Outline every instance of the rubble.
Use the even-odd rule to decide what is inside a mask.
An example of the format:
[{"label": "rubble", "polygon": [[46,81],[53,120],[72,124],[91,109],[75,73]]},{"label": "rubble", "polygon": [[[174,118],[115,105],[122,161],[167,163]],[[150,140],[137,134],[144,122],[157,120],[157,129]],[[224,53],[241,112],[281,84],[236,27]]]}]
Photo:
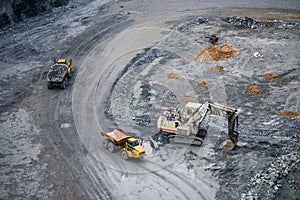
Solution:
[{"label": "rubble", "polygon": [[288,117],[297,118],[300,116],[300,113],[292,111],[284,111],[286,112],[282,112],[281,111],[280,116]]},{"label": "rubble", "polygon": [[[234,16],[233,17],[229,17],[225,18],[225,21],[228,23],[234,24],[236,26],[243,28],[255,29],[261,27],[267,27],[267,28],[276,26],[279,27],[286,27],[289,25],[285,24],[281,24],[283,23],[282,21],[277,19],[264,21],[260,21],[249,17],[243,17],[245,18]],[[293,23],[288,27],[292,27],[296,25]]]},{"label": "rubble", "polygon": [[174,73],[170,73],[166,76],[170,79],[179,79],[180,77]]},{"label": "rubble", "polygon": [[237,54],[237,50],[233,45],[229,45],[225,44],[226,45],[211,46],[197,52],[194,57],[195,60],[200,62],[204,63],[208,61],[214,61],[225,60],[234,56]]},{"label": "rubble", "polygon": [[[262,199],[272,199],[275,197],[275,193],[281,188],[283,183],[282,179],[288,176],[289,172],[295,170],[299,170],[300,166],[300,156],[297,152],[293,152],[279,157],[273,162],[271,163],[269,168],[253,176],[248,184],[248,192],[241,194],[241,200],[253,199],[257,199],[258,195]],[[288,179],[289,183],[295,191],[299,190],[298,186],[295,184],[294,180]]]},{"label": "rubble", "polygon": [[260,92],[259,88],[255,86],[250,86],[249,85],[248,90],[251,94],[259,94]]},{"label": "rubble", "polygon": [[269,79],[267,80],[273,81],[277,80],[277,77],[274,75],[270,73],[266,73],[262,76],[264,76],[264,78]]},{"label": "rubble", "polygon": [[197,20],[198,24],[207,24],[208,23],[208,19],[204,17],[199,17]]},{"label": "rubble", "polygon": [[67,68],[60,65],[56,65],[52,67],[51,68],[49,71],[48,77],[50,81],[60,81],[66,72],[67,70]]},{"label": "rubble", "polygon": [[202,87],[204,86],[209,82],[205,81],[202,81],[200,82],[199,82],[195,84],[197,88],[198,87]]},{"label": "rubble", "polygon": [[258,22],[253,19],[248,17],[242,18],[235,16],[231,17],[228,17],[224,20],[228,23],[231,23],[237,26],[239,26],[245,28],[249,28],[254,29],[258,27],[259,26],[259,22]]},{"label": "rubble", "polygon": [[224,70],[224,67],[222,66],[216,66],[218,67],[214,67],[210,68],[211,73],[212,72],[216,72]]}]

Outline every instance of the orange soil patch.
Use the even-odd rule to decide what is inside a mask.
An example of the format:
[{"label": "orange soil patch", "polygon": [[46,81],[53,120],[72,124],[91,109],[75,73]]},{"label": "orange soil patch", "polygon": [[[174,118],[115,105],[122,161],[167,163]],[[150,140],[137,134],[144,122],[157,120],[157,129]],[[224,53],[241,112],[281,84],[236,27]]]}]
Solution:
[{"label": "orange soil patch", "polygon": [[251,94],[259,94],[260,92],[259,88],[258,88],[255,86],[250,86],[249,85],[248,90]]},{"label": "orange soil patch", "polygon": [[300,91],[298,93],[300,96]]},{"label": "orange soil patch", "polygon": [[195,100],[191,98],[183,97],[184,98],[180,98],[179,101],[182,102],[187,102],[185,103],[190,102],[195,102]]},{"label": "orange soil patch", "polygon": [[210,68],[211,73],[212,72],[216,72],[224,70],[224,67],[222,66],[216,66],[218,67],[214,67]]},{"label": "orange soil patch", "polygon": [[234,56],[237,54],[237,49],[232,45],[220,45],[216,46],[211,46],[197,52],[194,57],[196,61],[202,62],[203,63],[209,61],[214,61],[225,60]]},{"label": "orange soil patch", "polygon": [[281,112],[280,115],[285,117],[289,117],[298,118],[300,115],[300,113],[292,111],[287,111],[285,112]]},{"label": "orange soil patch", "polygon": [[174,73],[170,73],[166,76],[170,79],[179,79],[180,77]]},{"label": "orange soil patch", "polygon": [[204,86],[209,82],[205,81],[201,81],[203,82],[199,82],[195,84],[197,87],[203,87]]},{"label": "orange soil patch", "polygon": [[262,76],[264,76],[264,78],[269,79],[267,80],[273,81],[277,80],[277,77],[275,75],[268,73],[266,73]]}]

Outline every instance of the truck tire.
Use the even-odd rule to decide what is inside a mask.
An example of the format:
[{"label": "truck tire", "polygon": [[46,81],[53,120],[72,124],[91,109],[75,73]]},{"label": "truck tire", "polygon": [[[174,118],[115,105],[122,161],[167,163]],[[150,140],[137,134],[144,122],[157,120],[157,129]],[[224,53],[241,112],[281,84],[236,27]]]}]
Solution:
[{"label": "truck tire", "polygon": [[124,160],[128,160],[128,155],[126,151],[124,150],[121,151],[121,156]]},{"label": "truck tire", "polygon": [[67,87],[68,85],[68,77],[65,77],[65,83]]},{"label": "truck tire", "polygon": [[113,153],[114,151],[115,153],[116,149],[115,145],[111,142],[109,142],[108,145],[108,150]]},{"label": "truck tire", "polygon": [[102,146],[106,149],[108,148],[108,143],[110,142],[106,139],[105,138],[102,142]]},{"label": "truck tire", "polygon": [[53,87],[51,82],[48,82],[47,85],[48,89],[52,89]]},{"label": "truck tire", "polygon": [[60,85],[61,89],[65,89],[66,87],[66,85],[65,78],[61,83]]}]

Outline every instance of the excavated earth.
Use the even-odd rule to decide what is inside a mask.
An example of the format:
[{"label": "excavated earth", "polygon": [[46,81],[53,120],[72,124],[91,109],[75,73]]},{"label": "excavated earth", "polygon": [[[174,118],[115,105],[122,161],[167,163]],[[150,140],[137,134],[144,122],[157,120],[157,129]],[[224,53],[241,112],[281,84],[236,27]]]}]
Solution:
[{"label": "excavated earth", "polygon": [[[299,58],[300,6],[297,1],[263,2],[256,0],[249,2],[222,1],[212,2],[188,0],[167,2],[155,1],[82,1],[78,0],[60,8],[56,8],[50,13],[26,19],[22,22],[11,24],[1,29],[0,40],[0,151],[0,199],[292,199],[298,199],[300,195],[300,147],[299,143],[300,127],[300,66]],[[220,150],[220,145],[226,138],[226,123],[224,119],[212,116],[207,118],[203,123],[208,132],[202,147],[183,145],[162,144],[153,148],[150,137],[157,133],[156,120],[164,109],[183,105],[188,102],[221,102],[239,110],[239,143],[233,151]],[[102,147],[100,131],[109,131],[117,126],[143,140],[147,155],[144,159],[123,161],[118,153],[112,154]],[[46,74],[54,58],[72,58],[74,71],[66,89],[47,90]],[[214,33],[219,39],[216,45],[211,44],[208,37]]]}]

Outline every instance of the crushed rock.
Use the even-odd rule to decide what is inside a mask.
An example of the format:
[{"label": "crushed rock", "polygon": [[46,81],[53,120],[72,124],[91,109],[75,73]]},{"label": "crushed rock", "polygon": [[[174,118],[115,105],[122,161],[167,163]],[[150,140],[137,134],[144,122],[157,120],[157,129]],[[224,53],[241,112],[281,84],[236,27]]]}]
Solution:
[{"label": "crushed rock", "polygon": [[180,77],[174,73],[172,72],[173,73],[169,73],[167,77],[170,79],[179,79]]},{"label": "crushed rock", "polygon": [[210,68],[211,73],[212,72],[216,72],[224,70],[224,67],[222,66],[216,66],[218,67],[214,67]]},{"label": "crushed rock", "polygon": [[259,88],[255,86],[250,86],[249,85],[248,90],[251,94],[259,94],[260,92]]},{"label": "crushed rock", "polygon": [[269,79],[267,80],[273,81],[277,80],[277,77],[274,75],[270,73],[266,73],[262,76],[264,76],[264,78]]},{"label": "crushed rock", "polygon": [[202,82],[199,82],[195,84],[197,88],[198,87],[203,87],[209,82],[205,81],[200,81]]},{"label": "crushed rock", "polygon": [[[300,162],[300,157],[297,152],[294,152],[279,156],[274,162],[270,164],[269,168],[259,173],[252,177],[250,183],[247,184],[249,188],[247,192],[241,194],[241,200],[254,199],[258,199],[258,196],[263,198],[261,199],[274,199],[276,193],[283,185],[283,180],[282,182],[283,177],[287,177],[290,172],[294,170],[299,170]],[[292,183],[295,181],[290,181],[290,183],[295,190],[300,190],[296,183]]]},{"label": "crushed rock", "polygon": [[237,49],[232,45],[219,45],[217,46],[211,46],[199,51],[195,54],[194,59],[199,62],[204,63],[208,61],[214,61],[225,60],[229,58],[234,57],[237,53]]},{"label": "crushed rock", "polygon": [[280,116],[288,117],[297,118],[300,116],[300,113],[292,111],[284,111],[286,112],[282,112],[281,111]]}]

